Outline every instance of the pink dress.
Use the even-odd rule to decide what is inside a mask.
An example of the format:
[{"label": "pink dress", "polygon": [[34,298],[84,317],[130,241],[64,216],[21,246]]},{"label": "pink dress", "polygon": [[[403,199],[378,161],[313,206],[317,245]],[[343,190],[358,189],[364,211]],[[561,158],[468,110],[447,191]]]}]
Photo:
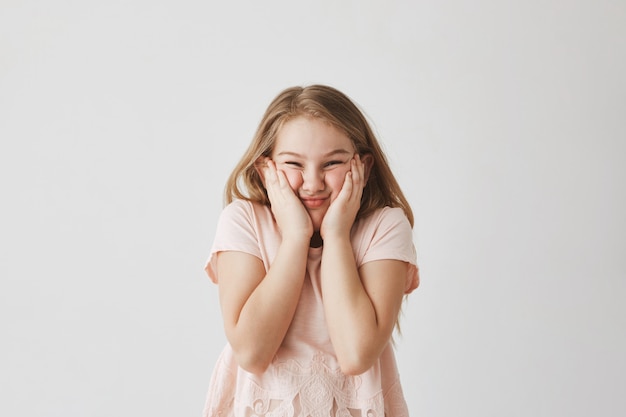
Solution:
[{"label": "pink dress", "polygon": [[[230,344],[226,345],[215,366],[211,380],[204,413],[204,417],[308,417],[404,417],[409,415],[401,387],[391,342],[387,345],[377,363],[364,373],[356,376],[345,375],[340,370],[326,326],[320,283],[320,263],[323,248],[310,248],[306,277],[296,313],[283,342],[271,364],[263,374],[252,374],[240,368],[236,362]],[[239,251],[251,254],[261,259],[267,270],[275,257],[281,237],[268,207],[237,199],[226,207],[221,214],[206,271],[213,282],[220,283],[216,273],[215,254],[221,251]],[[396,259],[409,263],[405,291],[407,295],[417,287],[418,281],[415,252],[410,224],[401,209],[386,207],[355,223],[352,229],[351,238],[357,266],[379,259]]]}]

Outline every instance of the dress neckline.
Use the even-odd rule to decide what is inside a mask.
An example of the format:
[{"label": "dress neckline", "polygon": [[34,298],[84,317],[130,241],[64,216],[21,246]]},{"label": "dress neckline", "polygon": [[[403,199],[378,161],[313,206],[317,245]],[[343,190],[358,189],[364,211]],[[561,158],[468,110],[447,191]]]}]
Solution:
[{"label": "dress neckline", "polygon": [[310,248],[315,249],[321,248],[323,245],[323,240],[319,232],[315,231],[313,234],[310,241]]}]

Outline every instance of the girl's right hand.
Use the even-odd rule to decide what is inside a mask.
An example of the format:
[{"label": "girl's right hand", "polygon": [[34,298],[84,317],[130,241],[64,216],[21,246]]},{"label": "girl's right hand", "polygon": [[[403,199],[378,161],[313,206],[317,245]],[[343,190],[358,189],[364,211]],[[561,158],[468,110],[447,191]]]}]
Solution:
[{"label": "girl's right hand", "polygon": [[310,217],[306,209],[291,187],[284,173],[276,168],[276,164],[270,158],[266,158],[262,168],[264,182],[271,205],[271,209],[282,235],[283,239],[304,239],[309,240],[313,234],[313,225]]}]

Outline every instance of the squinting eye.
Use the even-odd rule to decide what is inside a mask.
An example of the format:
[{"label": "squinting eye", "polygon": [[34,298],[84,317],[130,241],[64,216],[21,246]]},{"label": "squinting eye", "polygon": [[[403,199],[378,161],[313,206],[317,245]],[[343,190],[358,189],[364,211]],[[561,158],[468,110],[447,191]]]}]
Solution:
[{"label": "squinting eye", "polygon": [[330,161],[326,163],[325,166],[328,167],[332,166],[337,165],[343,164],[343,161]]},{"label": "squinting eye", "polygon": [[289,166],[291,167],[300,168],[303,166],[300,163],[291,161],[286,161],[288,162],[284,162],[284,164]]}]

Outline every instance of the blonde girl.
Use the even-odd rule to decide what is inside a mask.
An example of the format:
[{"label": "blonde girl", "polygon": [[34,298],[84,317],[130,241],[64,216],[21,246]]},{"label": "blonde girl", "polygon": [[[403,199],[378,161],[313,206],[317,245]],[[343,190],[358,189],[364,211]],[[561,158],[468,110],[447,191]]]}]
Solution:
[{"label": "blonde girl", "polygon": [[271,102],[246,153],[228,179],[225,190],[226,205],[220,217],[206,271],[218,288],[225,332],[228,341],[213,371],[204,416],[272,416],[395,417],[408,415],[395,360],[391,339],[404,295],[414,290],[419,282],[412,236],[413,214],[364,115],[346,95],[331,87],[317,85],[285,89]]}]

